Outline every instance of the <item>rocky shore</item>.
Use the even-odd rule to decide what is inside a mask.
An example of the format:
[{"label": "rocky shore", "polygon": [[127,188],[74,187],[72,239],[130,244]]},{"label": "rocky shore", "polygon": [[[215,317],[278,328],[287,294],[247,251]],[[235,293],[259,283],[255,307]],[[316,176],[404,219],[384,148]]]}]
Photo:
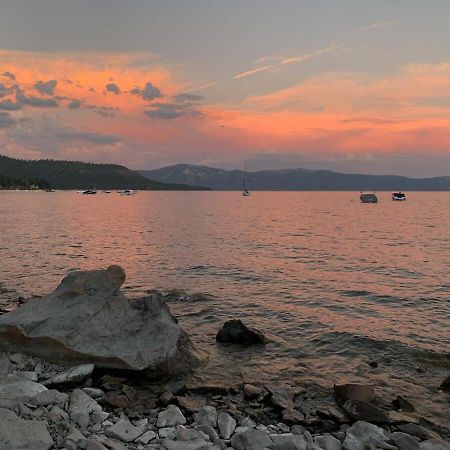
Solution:
[{"label": "rocky shore", "polygon": [[[162,298],[155,293],[144,299],[128,301],[119,290],[126,276],[120,267],[113,266],[105,270],[70,273],[51,295],[25,303],[15,310],[0,316],[0,450],[86,449],[91,450],[207,450],[231,449],[242,450],[363,450],[367,449],[430,450],[450,450],[449,432],[422,417],[408,400],[400,396],[388,400],[380,398],[374,385],[344,384],[332,387],[249,383],[234,385],[206,385],[184,375],[190,372],[201,371],[201,359],[184,331],[179,327]],[[223,345],[265,345],[266,339],[263,334],[238,320],[226,322],[215,338]],[[449,389],[449,380],[444,380],[441,389]]]}]

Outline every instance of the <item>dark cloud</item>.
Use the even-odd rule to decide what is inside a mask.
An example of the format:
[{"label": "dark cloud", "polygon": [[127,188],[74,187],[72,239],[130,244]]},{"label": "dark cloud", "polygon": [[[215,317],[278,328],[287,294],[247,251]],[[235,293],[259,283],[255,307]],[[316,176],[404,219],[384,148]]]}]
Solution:
[{"label": "dark cloud", "polygon": [[92,111],[104,117],[114,117],[115,115],[115,113],[114,112],[100,109],[95,109]]},{"label": "dark cloud", "polygon": [[203,98],[201,95],[188,93],[178,93],[180,94],[176,94],[173,98],[178,103],[186,103],[188,102],[193,103],[197,103],[203,100]]},{"label": "dark cloud", "polygon": [[0,83],[0,98],[5,96],[8,95],[9,91],[9,89],[2,83]]},{"label": "dark cloud", "polygon": [[64,81],[67,82],[65,83],[72,85],[73,83],[73,81],[69,79],[68,79]]},{"label": "dark cloud", "polygon": [[0,102],[0,110],[12,111],[16,111],[22,109],[22,104],[17,102],[15,103],[10,100],[7,100]]},{"label": "dark cloud", "polygon": [[108,135],[97,133],[91,132],[87,132],[72,130],[66,129],[68,130],[63,130],[56,133],[57,137],[64,140],[81,140],[92,143],[102,145],[106,145],[121,142],[121,140],[119,137],[112,135]]},{"label": "dark cloud", "polygon": [[56,100],[51,98],[40,98],[31,96],[27,96],[19,89],[17,89],[16,94],[16,101],[25,105],[36,107],[47,107],[51,108],[59,106]]},{"label": "dark cloud", "polygon": [[180,105],[172,104],[156,104],[153,110],[148,110],[144,112],[148,117],[159,119],[174,119],[182,116],[188,113],[182,109]]},{"label": "dark cloud", "polygon": [[131,94],[136,95],[147,101],[151,101],[157,98],[159,98],[163,97],[163,95],[159,88],[155,86],[150,82],[146,82],[144,89],[136,88],[132,89],[130,92]]},{"label": "dark cloud", "polygon": [[15,74],[12,73],[8,71],[2,73],[2,76],[7,78],[11,80],[16,80],[16,78]]},{"label": "dark cloud", "polygon": [[57,84],[57,80],[49,80],[45,82],[41,81],[37,81],[34,85],[34,88],[39,92],[42,94],[49,95],[54,95],[54,92]]},{"label": "dark cloud", "polygon": [[74,99],[68,104],[68,108],[71,109],[76,109],[80,108],[81,104],[81,101],[76,99]]},{"label": "dark cloud", "polygon": [[5,112],[0,112],[0,128],[6,128],[11,126],[15,124],[15,120],[14,119],[9,113]]},{"label": "dark cloud", "polygon": [[107,91],[115,94],[116,95],[120,94],[121,92],[121,91],[118,85],[114,83],[110,83],[106,85],[106,89]]}]

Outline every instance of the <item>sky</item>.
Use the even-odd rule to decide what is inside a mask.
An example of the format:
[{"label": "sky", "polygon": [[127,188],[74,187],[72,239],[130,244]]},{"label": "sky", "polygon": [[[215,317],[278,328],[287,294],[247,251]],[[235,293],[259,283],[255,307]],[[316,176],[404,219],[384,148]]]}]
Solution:
[{"label": "sky", "polygon": [[398,174],[419,177],[450,175],[450,0],[439,0],[201,0],[0,0],[0,154],[27,159],[46,158],[120,163],[134,169],[151,169],[184,162],[223,168],[242,168],[247,161],[249,171],[298,167],[378,174]]}]

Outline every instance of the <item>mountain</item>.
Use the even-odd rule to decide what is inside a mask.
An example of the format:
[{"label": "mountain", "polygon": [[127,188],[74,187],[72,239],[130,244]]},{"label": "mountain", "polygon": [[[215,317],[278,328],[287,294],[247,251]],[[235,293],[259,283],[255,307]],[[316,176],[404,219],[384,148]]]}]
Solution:
[{"label": "mountain", "polygon": [[[102,189],[128,189],[151,190],[197,190],[209,189],[196,186],[190,186],[183,184],[171,184],[153,180],[123,166],[112,164],[99,164],[71,161],[58,161],[49,159],[43,160],[20,160],[0,155],[0,175],[4,179],[29,180],[22,184],[28,184],[31,179],[41,180],[41,184],[46,183],[55,189],[87,189],[91,188]],[[13,181],[8,181],[10,186]]]},{"label": "mountain", "polygon": [[[297,168],[299,169],[275,170],[252,172],[247,173],[247,185],[250,190],[286,190],[290,191],[301,190],[387,190],[450,191],[450,176],[420,179],[389,175],[379,175],[347,174],[324,170],[309,170]],[[242,190],[244,173],[239,170],[226,170],[208,167],[183,164],[179,164],[154,170],[140,170],[139,173],[146,177],[163,182],[206,186],[215,190]]]}]

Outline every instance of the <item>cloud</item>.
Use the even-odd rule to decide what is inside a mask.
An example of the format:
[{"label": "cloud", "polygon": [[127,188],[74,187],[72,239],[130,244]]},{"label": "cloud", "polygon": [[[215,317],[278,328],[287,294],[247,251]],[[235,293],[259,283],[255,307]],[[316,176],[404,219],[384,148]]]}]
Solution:
[{"label": "cloud", "polygon": [[144,89],[136,88],[132,89],[130,92],[131,94],[139,96],[143,99],[149,101],[151,101],[157,98],[161,98],[163,95],[158,87],[154,86],[151,82],[147,82],[145,85]]},{"label": "cloud", "polygon": [[106,86],[106,90],[109,92],[113,93],[116,95],[120,94],[121,92],[121,91],[118,85],[114,83],[108,83]]},{"label": "cloud", "polygon": [[274,68],[276,66],[272,64],[271,64],[269,65],[268,65],[252,69],[236,74],[238,75],[233,76],[233,79],[239,79],[243,78],[259,73],[268,71]]},{"label": "cloud", "polygon": [[41,81],[37,81],[34,85],[34,88],[39,92],[42,94],[49,95],[54,95],[54,92],[57,84],[57,80],[49,80],[45,82]]},{"label": "cloud", "polygon": [[9,90],[4,84],[0,83],[0,98],[5,96],[8,95],[9,91]]},{"label": "cloud", "polygon": [[122,141],[118,136],[102,134],[100,133],[79,131],[70,129],[66,129],[55,133],[56,137],[65,140],[80,140],[85,141],[91,143],[102,145],[108,145],[117,143]]},{"label": "cloud", "polygon": [[203,98],[201,95],[188,93],[178,93],[180,94],[176,94],[173,98],[178,103],[189,103],[187,102],[193,103],[197,103],[203,100]]},{"label": "cloud", "polygon": [[358,31],[368,31],[377,29],[381,29],[392,26],[396,25],[398,23],[395,21],[382,21],[384,22],[379,22],[375,23],[365,26],[358,28]]},{"label": "cloud", "polygon": [[16,111],[22,109],[22,104],[17,102],[15,103],[10,100],[7,100],[0,102],[0,110],[12,111]]},{"label": "cloud", "polygon": [[11,80],[16,80],[16,78],[15,74],[12,73],[8,71],[6,71],[2,73],[2,76],[7,78]]},{"label": "cloud", "polygon": [[76,109],[80,108],[80,107],[82,103],[80,100],[74,99],[69,103],[68,108],[71,109]]},{"label": "cloud", "polygon": [[14,119],[9,113],[5,112],[0,112],[0,128],[7,128],[15,124],[15,120]]},{"label": "cloud", "polygon": [[206,89],[210,87],[212,87],[218,84],[218,82],[211,82],[194,88],[189,89],[187,92],[189,93],[198,91]]},{"label": "cloud", "polygon": [[51,98],[41,98],[30,96],[26,96],[19,88],[16,93],[16,100],[21,103],[27,105],[35,107],[53,108],[59,106],[56,100]]}]

